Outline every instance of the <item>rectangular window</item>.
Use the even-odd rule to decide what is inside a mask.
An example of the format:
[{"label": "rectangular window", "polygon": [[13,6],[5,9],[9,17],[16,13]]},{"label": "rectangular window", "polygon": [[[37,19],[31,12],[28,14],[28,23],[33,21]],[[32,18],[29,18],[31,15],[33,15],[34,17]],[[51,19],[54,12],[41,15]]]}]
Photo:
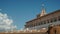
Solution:
[{"label": "rectangular window", "polygon": [[51,19],[50,21],[52,24],[53,20],[53,19]]},{"label": "rectangular window", "polygon": [[49,20],[47,20],[47,23],[49,23]]},{"label": "rectangular window", "polygon": [[60,15],[58,18],[59,22],[60,20]]},{"label": "rectangular window", "polygon": [[57,20],[57,18],[54,18],[54,22],[58,21]]},{"label": "rectangular window", "polygon": [[60,21],[60,17],[58,20]]},{"label": "rectangular window", "polygon": [[44,24],[46,24],[46,21],[44,21]]},{"label": "rectangular window", "polygon": [[38,24],[41,25],[40,21]]},{"label": "rectangular window", "polygon": [[41,22],[41,26],[43,23],[44,22]]}]

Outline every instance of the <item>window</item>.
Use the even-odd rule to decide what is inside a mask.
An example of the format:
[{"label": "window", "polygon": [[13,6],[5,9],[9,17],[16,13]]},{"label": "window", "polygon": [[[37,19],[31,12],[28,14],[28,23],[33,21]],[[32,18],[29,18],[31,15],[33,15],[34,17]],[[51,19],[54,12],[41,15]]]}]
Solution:
[{"label": "window", "polygon": [[60,22],[60,17],[59,20]]},{"label": "window", "polygon": [[43,23],[44,22],[41,22],[41,26]]},{"label": "window", "polygon": [[35,27],[35,24],[34,25]]},{"label": "window", "polygon": [[53,32],[56,34],[56,30]]},{"label": "window", "polygon": [[44,21],[44,24],[46,24],[46,21]]},{"label": "window", "polygon": [[60,15],[58,19],[60,22]]},{"label": "window", "polygon": [[54,18],[54,22],[58,21],[57,20],[57,18]]},{"label": "window", "polygon": [[36,25],[34,24],[32,24],[32,27]]},{"label": "window", "polygon": [[39,24],[37,23],[34,25],[37,26]]},{"label": "window", "polygon": [[32,24],[29,26],[32,27]]},{"label": "window", "polygon": [[49,23],[49,20],[47,20],[47,23]]},{"label": "window", "polygon": [[42,22],[39,22],[38,25],[42,25],[40,23]]},{"label": "window", "polygon": [[51,19],[50,21],[52,24],[53,20],[53,19]]}]

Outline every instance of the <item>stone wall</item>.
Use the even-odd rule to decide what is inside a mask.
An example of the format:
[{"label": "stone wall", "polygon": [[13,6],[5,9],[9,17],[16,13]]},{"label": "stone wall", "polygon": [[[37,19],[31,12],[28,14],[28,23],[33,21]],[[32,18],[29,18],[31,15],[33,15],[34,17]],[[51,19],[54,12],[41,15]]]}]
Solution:
[{"label": "stone wall", "polygon": [[58,24],[57,26],[53,26],[49,31],[49,34],[60,34],[60,26]]},{"label": "stone wall", "polygon": [[0,33],[1,34],[44,34],[46,33],[42,33],[38,32],[39,33]]}]

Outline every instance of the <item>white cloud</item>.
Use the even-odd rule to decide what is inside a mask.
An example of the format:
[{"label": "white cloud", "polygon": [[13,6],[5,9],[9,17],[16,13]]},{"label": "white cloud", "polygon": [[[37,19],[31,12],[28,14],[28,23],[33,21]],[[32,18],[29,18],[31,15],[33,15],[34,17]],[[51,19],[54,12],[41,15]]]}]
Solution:
[{"label": "white cloud", "polygon": [[9,19],[4,19],[3,22],[8,25],[11,25],[13,22],[13,20]]},{"label": "white cloud", "polygon": [[11,20],[7,14],[0,13],[0,28],[8,30],[6,29],[13,29],[17,27],[12,25],[13,21],[12,18]]},{"label": "white cloud", "polygon": [[11,25],[12,22],[13,24],[13,20],[8,18],[7,14],[4,14],[0,13],[0,19],[1,23],[4,23],[8,25]]}]

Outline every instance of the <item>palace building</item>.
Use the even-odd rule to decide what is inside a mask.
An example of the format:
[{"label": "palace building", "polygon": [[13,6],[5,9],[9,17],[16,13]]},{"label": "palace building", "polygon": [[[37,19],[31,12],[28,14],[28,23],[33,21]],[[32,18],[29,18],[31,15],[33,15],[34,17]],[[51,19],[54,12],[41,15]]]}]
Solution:
[{"label": "palace building", "polygon": [[60,23],[60,10],[57,10],[51,13],[47,14],[46,13],[44,6],[45,5],[41,5],[43,6],[41,14],[38,14],[36,18],[26,22],[25,28],[27,28],[31,30],[36,29],[48,28],[50,24],[57,25],[59,25]]},{"label": "palace building", "polygon": [[37,18],[34,19],[27,22],[26,23],[25,28],[34,29],[46,28],[50,25],[49,24],[57,25],[60,24],[60,10],[57,10],[51,13],[47,14],[46,15],[44,10],[42,10],[42,13],[37,15]]}]

